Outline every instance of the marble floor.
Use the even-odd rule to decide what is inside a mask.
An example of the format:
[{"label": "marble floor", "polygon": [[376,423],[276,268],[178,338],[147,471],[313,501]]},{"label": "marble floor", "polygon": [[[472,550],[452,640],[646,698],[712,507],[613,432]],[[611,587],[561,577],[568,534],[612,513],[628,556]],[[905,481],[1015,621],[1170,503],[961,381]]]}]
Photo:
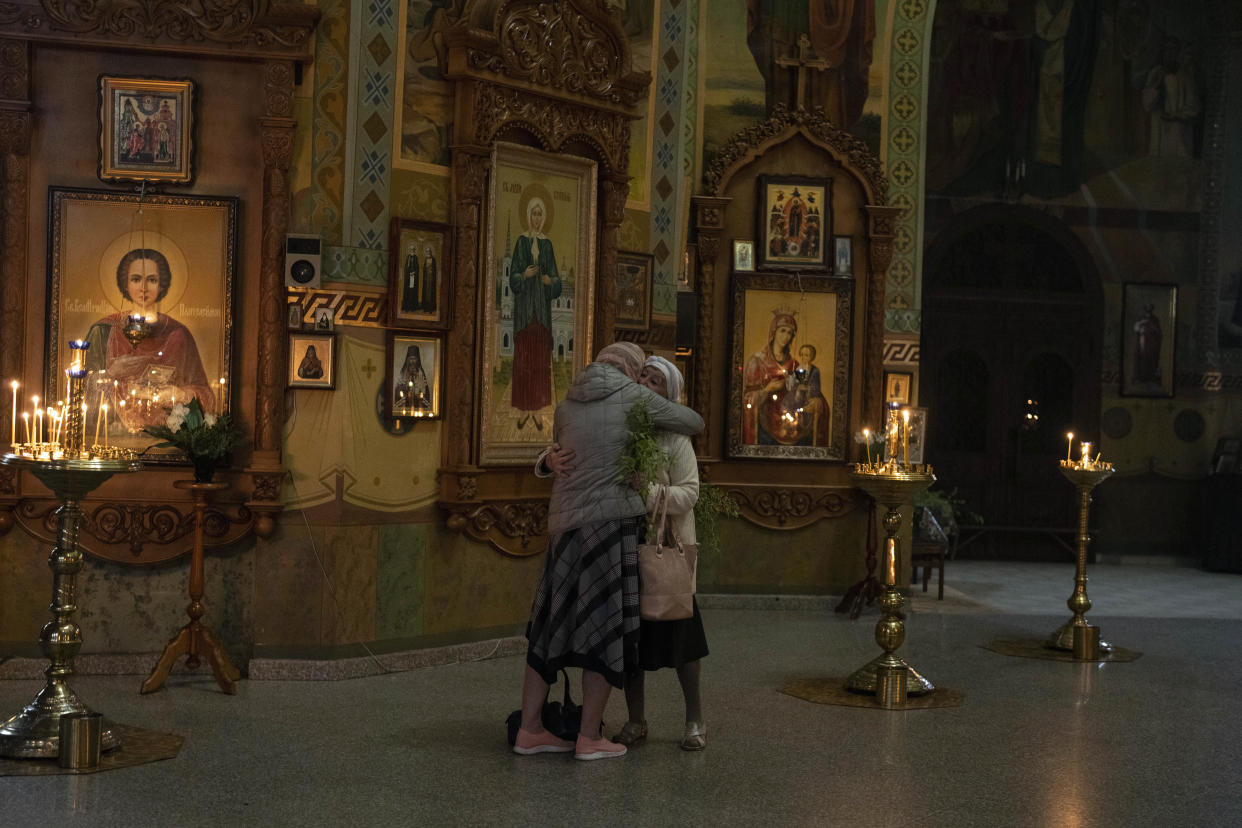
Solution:
[{"label": "marble floor", "polygon": [[[1001,656],[979,646],[995,638],[1041,638],[1067,620],[1072,565],[951,561],[944,602],[915,590],[903,655],[934,682],[966,694],[960,707],[896,712],[813,704],[778,692],[792,678],[843,676],[879,652],[871,638],[877,613],[871,608],[855,621],[833,614],[826,599],[703,598],[711,655],[704,663],[704,693],[709,745],[698,755],[679,751],[682,717],[675,677],[667,671],[648,678],[650,742],[617,761],[583,763],[562,755],[516,757],[504,742],[503,718],[517,705],[522,659],[513,654],[346,681],[243,681],[235,698],[220,694],[208,674],[174,675],[161,693],[139,696],[140,676],[78,676],[73,684],[84,700],[116,721],[186,736],[176,759],[85,776],[0,777],[0,827],[57,824],[127,826],[342,825],[493,825],[1228,826],[1242,824],[1242,720],[1230,693],[1242,685],[1237,643],[1242,637],[1242,577],[1169,566],[1099,565],[1091,569],[1092,620],[1113,643],[1144,654],[1131,663],[1068,663]],[[40,688],[36,680],[0,680],[0,711],[15,712]],[[605,716],[609,733],[625,721],[623,699],[615,692]]]}]

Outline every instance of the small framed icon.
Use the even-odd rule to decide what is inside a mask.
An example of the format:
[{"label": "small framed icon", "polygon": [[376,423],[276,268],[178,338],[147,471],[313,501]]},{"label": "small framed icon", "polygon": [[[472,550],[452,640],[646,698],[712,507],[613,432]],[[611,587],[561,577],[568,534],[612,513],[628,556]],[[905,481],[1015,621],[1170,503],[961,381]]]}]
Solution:
[{"label": "small framed icon", "polygon": [[754,245],[752,240],[734,240],[733,245],[733,268],[735,272],[753,272],[755,268],[754,259]]},{"label": "small framed icon", "polygon": [[328,307],[319,307],[314,310],[313,318],[314,322],[313,329],[318,332],[329,332],[334,330],[335,326],[335,309]]}]

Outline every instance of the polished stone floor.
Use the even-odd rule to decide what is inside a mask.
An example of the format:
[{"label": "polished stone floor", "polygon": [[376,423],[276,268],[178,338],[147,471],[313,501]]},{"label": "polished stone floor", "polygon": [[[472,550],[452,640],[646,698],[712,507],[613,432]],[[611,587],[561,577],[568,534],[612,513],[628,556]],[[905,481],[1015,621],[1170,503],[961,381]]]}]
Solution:
[{"label": "polished stone floor", "polygon": [[[1144,653],[1133,663],[1079,664],[1000,656],[979,646],[994,638],[1044,637],[1067,619],[1073,573],[1070,565],[956,561],[949,564],[945,601],[915,591],[903,655],[933,681],[966,694],[960,708],[897,712],[817,705],[777,692],[790,678],[844,675],[879,652],[872,639],[874,608],[855,621],[832,614],[822,599],[783,602],[794,609],[769,609],[763,599],[703,601],[712,654],[703,664],[709,747],[697,755],[677,750],[682,718],[673,674],[649,677],[651,741],[620,760],[584,763],[565,756],[518,757],[504,743],[503,719],[517,704],[522,658],[506,656],[345,681],[242,681],[236,697],[220,695],[208,675],[174,675],[159,694],[139,696],[140,676],[76,677],[73,684],[88,703],[121,722],[185,735],[185,746],[173,760],[86,776],[0,777],[0,825],[215,826],[254,825],[575,825],[1129,826],[1228,826],[1242,824],[1242,716],[1232,695],[1241,685],[1242,577],[1174,567],[1102,564],[1091,569],[1092,618],[1111,642]],[[0,712],[13,713],[38,691],[39,681],[0,680]],[[610,733],[625,720],[619,692],[605,714]]]}]

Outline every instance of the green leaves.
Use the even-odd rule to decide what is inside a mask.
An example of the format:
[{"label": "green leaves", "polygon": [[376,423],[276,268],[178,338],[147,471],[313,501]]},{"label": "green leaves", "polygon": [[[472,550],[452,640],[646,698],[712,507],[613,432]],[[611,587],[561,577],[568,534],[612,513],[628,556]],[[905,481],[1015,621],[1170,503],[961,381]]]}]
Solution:
[{"label": "green leaves", "polygon": [[718,520],[721,515],[729,517],[738,517],[740,513],[737,503],[719,488],[706,484],[700,484],[699,495],[694,507],[695,530],[700,553],[714,553],[720,549]]},{"label": "green leaves", "polygon": [[627,411],[627,441],[622,456],[616,482],[624,484],[636,479],[639,484],[637,490],[644,500],[650,487],[658,478],[660,473],[668,468],[669,460],[667,453],[661,447],[646,403],[640,400]]},{"label": "green leaves", "polygon": [[178,404],[169,409],[169,415],[165,425],[144,427],[146,433],[161,440],[157,447],[171,447],[179,449],[191,458],[204,458],[217,459],[224,456],[242,440],[242,432],[228,414],[215,415],[206,413],[199,399],[195,396],[188,405]]}]

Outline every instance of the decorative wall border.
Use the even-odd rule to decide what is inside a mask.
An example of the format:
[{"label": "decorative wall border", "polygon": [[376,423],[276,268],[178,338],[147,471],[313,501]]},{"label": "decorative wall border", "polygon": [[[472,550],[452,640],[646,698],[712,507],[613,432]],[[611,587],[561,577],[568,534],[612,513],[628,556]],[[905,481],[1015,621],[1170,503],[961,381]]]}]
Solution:
[{"label": "decorative wall border", "polygon": [[893,0],[897,5],[892,32],[888,98],[889,104],[886,165],[891,186],[888,204],[901,210],[893,241],[893,260],[887,276],[885,298],[885,331],[892,333],[917,334],[921,329],[920,286],[921,243],[923,228],[923,191],[926,125],[927,80],[930,41],[935,0]]},{"label": "decorative wall border", "polygon": [[[688,184],[684,164],[687,112],[687,96],[692,88],[690,77],[692,57],[697,51],[697,0],[663,0],[658,27],[653,34],[653,48],[658,57],[654,93],[655,98],[654,115],[648,128],[653,131],[650,190],[650,251],[654,257],[654,268],[652,300],[654,314],[672,315],[676,313],[676,280],[687,231],[686,198],[685,191]],[[694,134],[690,119],[690,136]]]},{"label": "decorative wall border", "polygon": [[351,246],[378,251],[386,250],[388,242],[390,183],[392,168],[392,131],[394,127],[396,83],[395,71],[397,50],[405,47],[403,33],[397,33],[398,0],[366,0],[358,5],[361,14],[357,36],[351,39],[351,65],[357,69],[353,82],[349,128],[351,182],[346,185],[349,209],[347,238]]},{"label": "decorative wall border", "polygon": [[303,324],[313,325],[315,310],[322,308],[334,309],[334,321],[336,325],[363,327],[385,328],[387,317],[387,292],[379,291],[323,288],[311,290],[289,289],[288,304],[300,302],[303,310]]}]

